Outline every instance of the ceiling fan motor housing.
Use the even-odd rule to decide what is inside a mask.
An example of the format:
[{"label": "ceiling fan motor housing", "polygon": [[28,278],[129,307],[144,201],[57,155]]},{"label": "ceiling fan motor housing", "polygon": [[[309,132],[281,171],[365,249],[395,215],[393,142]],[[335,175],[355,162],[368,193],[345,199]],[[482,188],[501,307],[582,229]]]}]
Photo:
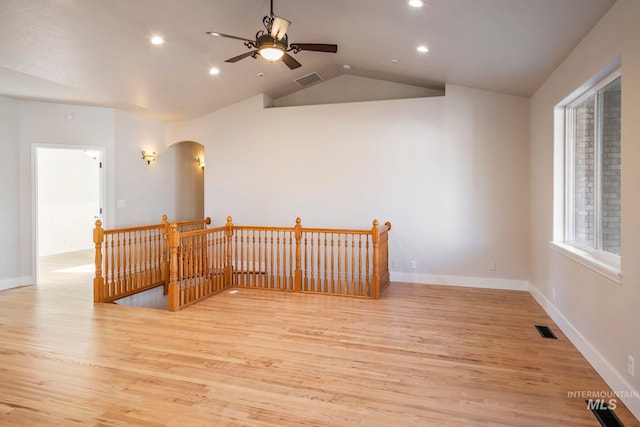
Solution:
[{"label": "ceiling fan motor housing", "polygon": [[286,38],[281,39],[283,40],[278,40],[274,38],[269,34],[264,34],[257,37],[256,45],[259,51],[261,48],[272,47],[279,48],[286,52],[288,45]]}]

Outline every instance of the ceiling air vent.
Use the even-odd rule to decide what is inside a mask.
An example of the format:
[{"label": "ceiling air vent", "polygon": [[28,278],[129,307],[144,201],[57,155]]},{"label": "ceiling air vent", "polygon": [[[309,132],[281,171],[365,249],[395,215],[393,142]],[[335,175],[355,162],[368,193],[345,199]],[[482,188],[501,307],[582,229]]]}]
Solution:
[{"label": "ceiling air vent", "polygon": [[298,84],[303,87],[307,87],[316,83],[322,80],[321,76],[314,72],[314,73],[309,74],[294,80]]}]

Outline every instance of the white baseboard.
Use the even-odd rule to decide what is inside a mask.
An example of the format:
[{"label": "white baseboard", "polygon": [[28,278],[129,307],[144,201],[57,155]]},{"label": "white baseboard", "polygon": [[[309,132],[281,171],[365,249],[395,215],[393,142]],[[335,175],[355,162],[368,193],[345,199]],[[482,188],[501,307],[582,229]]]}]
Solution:
[{"label": "white baseboard", "polygon": [[619,393],[618,396],[636,418],[640,420],[640,402],[639,391],[634,389],[626,380],[579,331],[532,283],[529,291],[534,298],[584,357],[615,393]]},{"label": "white baseboard", "polygon": [[23,277],[4,279],[0,279],[0,291],[22,286],[31,285],[35,284],[34,276],[23,276]]},{"label": "white baseboard", "polygon": [[399,282],[453,286],[493,289],[527,291],[529,290],[529,282],[525,280],[519,280],[492,278],[466,277],[464,276],[448,276],[425,274],[398,272],[390,272],[390,280],[393,282]]}]

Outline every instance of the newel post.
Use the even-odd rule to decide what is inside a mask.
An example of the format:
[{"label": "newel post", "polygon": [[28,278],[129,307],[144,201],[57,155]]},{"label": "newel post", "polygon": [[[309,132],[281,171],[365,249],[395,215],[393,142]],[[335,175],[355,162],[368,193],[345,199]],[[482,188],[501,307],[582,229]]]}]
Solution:
[{"label": "newel post", "polygon": [[168,235],[169,259],[169,270],[168,305],[169,311],[178,311],[180,308],[180,291],[178,283],[178,250],[180,239],[180,235],[177,224],[175,222],[170,225]]},{"label": "newel post", "polygon": [[301,245],[302,231],[301,218],[297,217],[296,220],[296,224],[294,228],[294,233],[296,244],[295,266],[294,277],[294,292],[301,292],[302,284],[301,258]]},{"label": "newel post", "polygon": [[166,294],[168,291],[168,274],[169,270],[168,247],[168,239],[167,241],[170,226],[168,221],[168,217],[165,213],[162,217],[162,223],[163,227],[161,247],[161,277],[165,284],[164,293]]},{"label": "newel post", "polygon": [[227,219],[227,223],[225,225],[226,253],[225,260],[224,279],[224,283],[225,287],[229,287],[233,285],[233,268],[232,261],[233,263],[232,252],[232,246],[233,228],[232,217],[228,215]]},{"label": "newel post", "polygon": [[93,231],[93,239],[95,246],[95,266],[94,289],[94,303],[103,302],[103,297],[104,279],[102,273],[102,246],[104,239],[104,231],[101,220],[97,220],[95,223],[95,227]]},{"label": "newel post", "polygon": [[380,264],[379,241],[379,224],[377,219],[374,219],[373,223],[372,232],[373,254],[373,273],[372,282],[371,297],[377,300],[379,296],[380,280]]}]

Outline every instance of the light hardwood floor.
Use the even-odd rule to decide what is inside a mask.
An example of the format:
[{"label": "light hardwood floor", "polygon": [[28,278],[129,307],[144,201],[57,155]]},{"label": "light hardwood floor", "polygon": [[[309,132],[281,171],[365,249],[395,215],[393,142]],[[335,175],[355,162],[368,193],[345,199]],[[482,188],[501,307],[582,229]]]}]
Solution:
[{"label": "light hardwood floor", "polygon": [[[241,289],[237,294],[221,293],[179,312],[92,303],[91,273],[60,273],[45,284],[0,292],[0,426],[71,425],[222,426],[234,425],[271,426],[600,426],[582,399],[568,397],[568,391],[609,391],[609,389],[528,293],[394,283],[378,301]],[[640,425],[618,400],[617,414],[627,427]],[[551,326],[559,340],[543,340],[535,329],[537,323]]]}]

